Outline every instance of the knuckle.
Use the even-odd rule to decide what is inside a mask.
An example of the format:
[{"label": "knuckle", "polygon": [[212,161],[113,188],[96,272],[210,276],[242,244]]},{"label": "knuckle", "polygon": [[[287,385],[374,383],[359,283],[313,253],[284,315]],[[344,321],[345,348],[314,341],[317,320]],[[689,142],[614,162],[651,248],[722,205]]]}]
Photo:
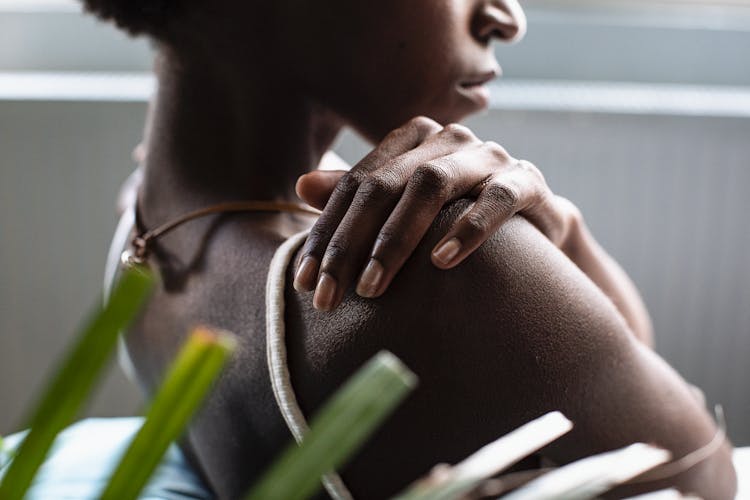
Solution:
[{"label": "knuckle", "polygon": [[376,249],[375,256],[380,257],[390,251],[397,242],[401,240],[401,236],[398,230],[390,225],[387,225],[382,228],[377,237],[374,247]]},{"label": "knuckle", "polygon": [[361,174],[356,171],[350,171],[343,175],[336,185],[335,188],[334,193],[340,195],[351,195],[357,191],[361,182]]},{"label": "knuckle", "polygon": [[552,201],[557,207],[563,218],[574,223],[579,223],[583,220],[583,216],[579,208],[572,202],[566,198],[556,195],[552,195]]},{"label": "knuckle", "polygon": [[506,149],[495,141],[486,141],[483,146],[487,150],[491,157],[502,163],[508,162],[511,158],[511,156]]},{"label": "knuckle", "polygon": [[519,167],[531,174],[536,180],[540,182],[546,186],[546,180],[543,174],[540,169],[536,167],[533,163],[525,160],[519,160],[518,163]]},{"label": "knuckle", "polygon": [[322,271],[329,271],[333,268],[338,266],[343,262],[345,262],[347,254],[349,253],[349,245],[344,241],[338,238],[331,241],[326,249],[325,254],[322,260],[321,267]]},{"label": "knuckle", "polygon": [[322,251],[335,232],[337,225],[332,218],[323,213],[310,230],[310,231],[305,244],[305,248],[318,250]]},{"label": "knuckle", "polygon": [[472,131],[467,127],[463,125],[455,123],[452,123],[447,125],[443,128],[442,133],[454,142],[463,143],[467,143],[475,141],[476,137]]},{"label": "knuckle", "polygon": [[352,180],[351,187],[355,192],[357,188],[371,175],[372,169],[370,165],[360,167],[356,168],[349,171],[346,175],[350,175]]},{"label": "knuckle", "polygon": [[418,167],[411,176],[410,183],[419,195],[427,197],[442,197],[446,196],[449,186],[449,175],[445,168],[435,163],[428,163]]},{"label": "knuckle", "polygon": [[394,195],[394,188],[393,183],[384,176],[380,175],[375,176],[370,176],[359,185],[358,195],[369,201],[379,201],[390,198]]},{"label": "knuckle", "polygon": [[411,254],[414,248],[409,246],[412,240],[409,236],[413,229],[412,227],[406,227],[396,224],[388,224],[382,228],[377,237],[374,245],[372,255],[383,263],[387,267],[396,266],[398,261],[407,257]]},{"label": "knuckle", "polygon": [[494,182],[487,185],[484,192],[486,198],[498,211],[503,210],[514,210],[518,205],[520,201],[520,194],[516,188],[507,184],[498,182]]},{"label": "knuckle", "polygon": [[400,157],[392,159],[386,164],[371,175],[380,177],[382,182],[385,182],[394,187],[405,184],[405,180],[408,176],[412,168],[408,161]]},{"label": "knuckle", "polygon": [[545,178],[542,172],[532,163],[524,160],[520,160],[515,164],[530,177],[533,188],[533,197],[538,202],[553,195],[548,186]]},{"label": "knuckle", "polygon": [[327,224],[322,224],[318,221],[311,229],[306,242],[306,248],[313,249],[319,247],[321,240],[326,237],[329,233],[329,228]]},{"label": "knuckle", "polygon": [[486,213],[476,210],[472,210],[463,218],[463,224],[466,230],[475,235],[480,234],[486,234],[491,230],[492,222],[489,218]]},{"label": "knuckle", "polygon": [[440,126],[433,120],[425,116],[417,116],[407,121],[407,127],[409,127],[416,131],[418,136],[422,137],[428,134]]},{"label": "knuckle", "polygon": [[388,144],[392,142],[396,142],[400,141],[403,137],[407,135],[409,130],[409,122],[403,126],[392,130],[387,134],[381,142],[379,147],[383,147],[383,145]]},{"label": "knuckle", "polygon": [[417,116],[412,118],[402,125],[388,133],[381,143],[380,149],[384,149],[389,153],[393,145],[405,142],[420,142],[426,137],[430,135],[435,131],[440,129],[439,124],[433,120],[425,116]]},{"label": "knuckle", "polygon": [[327,243],[330,238],[330,232],[327,227],[315,225],[308,236],[302,256],[304,257],[311,256],[320,259],[326,249]]}]

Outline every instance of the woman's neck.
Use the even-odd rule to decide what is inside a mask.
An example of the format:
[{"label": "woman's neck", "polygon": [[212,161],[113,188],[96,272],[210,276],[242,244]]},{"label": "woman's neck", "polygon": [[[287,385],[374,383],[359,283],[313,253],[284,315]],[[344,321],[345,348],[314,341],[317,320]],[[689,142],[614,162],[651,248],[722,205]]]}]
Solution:
[{"label": "woman's neck", "polygon": [[321,157],[330,147],[341,127],[340,120],[321,106],[292,91],[259,70],[256,79],[243,78],[208,64],[180,63],[161,52],[157,59],[158,92],[146,127],[146,143],[145,174],[139,202],[141,210],[151,218],[164,220],[186,211],[223,201],[250,199],[296,201],[294,186],[298,176],[317,167]]}]

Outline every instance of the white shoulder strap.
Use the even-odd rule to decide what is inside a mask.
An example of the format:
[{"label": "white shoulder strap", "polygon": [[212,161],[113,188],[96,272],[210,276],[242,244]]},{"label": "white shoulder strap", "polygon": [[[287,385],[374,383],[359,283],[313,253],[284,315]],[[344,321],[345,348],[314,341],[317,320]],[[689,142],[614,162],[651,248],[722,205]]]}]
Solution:
[{"label": "white shoulder strap", "polygon": [[[285,342],[284,299],[286,270],[297,248],[306,240],[309,231],[304,231],[291,237],[278,248],[270,264],[266,290],[266,333],[268,366],[274,395],[282,415],[295,439],[299,443],[310,428],[298,404],[290,379]],[[322,476],[322,481],[327,491],[334,500],[349,500],[353,498],[338,473],[332,472]]]}]

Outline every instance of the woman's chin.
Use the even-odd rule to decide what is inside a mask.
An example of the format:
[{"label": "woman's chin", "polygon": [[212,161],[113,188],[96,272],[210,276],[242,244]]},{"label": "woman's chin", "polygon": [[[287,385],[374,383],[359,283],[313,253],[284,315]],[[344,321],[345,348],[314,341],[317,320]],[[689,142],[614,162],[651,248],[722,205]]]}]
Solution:
[{"label": "woman's chin", "polygon": [[485,109],[480,107],[463,105],[459,107],[455,107],[449,110],[438,112],[431,114],[426,112],[424,115],[434,120],[444,126],[453,123],[459,123]]},{"label": "woman's chin", "polygon": [[449,105],[436,109],[431,112],[421,113],[444,125],[461,122],[472,115],[479,113],[488,109],[490,104],[490,97],[489,90],[484,86],[478,86],[469,88],[458,88],[445,100]]},{"label": "woman's chin", "polygon": [[398,128],[415,116],[425,116],[444,126],[451,123],[457,123],[488,108],[489,98],[485,99],[483,95],[473,96],[451,96],[449,106],[433,106],[416,109],[390,117],[381,116],[379,120],[349,120],[348,125],[364,138],[374,145],[382,141],[389,132]]}]

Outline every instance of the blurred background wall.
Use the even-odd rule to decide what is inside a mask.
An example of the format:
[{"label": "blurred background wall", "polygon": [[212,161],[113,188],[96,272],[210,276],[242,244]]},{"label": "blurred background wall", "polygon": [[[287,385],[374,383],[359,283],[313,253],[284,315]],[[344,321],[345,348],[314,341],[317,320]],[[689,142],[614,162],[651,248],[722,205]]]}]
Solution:
[{"label": "blurred background wall", "polygon": [[[531,160],[541,168],[553,190],[576,201],[600,242],[622,263],[641,289],[654,319],[658,351],[691,382],[703,388],[710,402],[723,403],[734,443],[750,446],[750,391],[746,387],[750,349],[750,195],[750,1],[581,1],[527,0],[530,33],[519,46],[497,48],[506,77],[494,87],[492,109],[468,122],[482,138],[502,143],[515,156]],[[17,430],[32,396],[100,291],[105,254],[115,224],[114,201],[119,185],[134,167],[129,154],[140,138],[147,100],[153,89],[148,43],[131,40],[81,14],[74,0],[0,0],[0,351],[0,434]],[[141,402],[137,392],[114,367],[87,412],[93,415],[123,415],[138,412]],[[349,132],[344,134],[336,148],[347,161],[356,162],[369,148]]]}]

